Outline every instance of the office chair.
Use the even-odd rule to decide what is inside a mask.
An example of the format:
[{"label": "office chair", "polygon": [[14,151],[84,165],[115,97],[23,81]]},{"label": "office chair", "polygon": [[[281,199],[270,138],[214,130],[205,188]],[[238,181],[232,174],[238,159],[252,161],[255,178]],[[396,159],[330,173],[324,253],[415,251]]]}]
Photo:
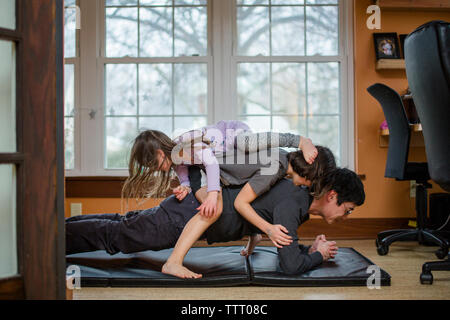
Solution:
[{"label": "office chair", "polygon": [[[429,171],[431,179],[439,185],[446,191],[450,193],[450,23],[441,21],[432,21],[415,29],[405,40],[405,58],[407,78],[422,126]],[[432,270],[445,270],[450,271],[450,256],[446,261],[432,262],[426,262],[423,266],[420,280],[422,284],[426,283],[433,284]]]},{"label": "office chair", "polygon": [[426,229],[427,219],[427,188],[431,188],[431,184],[428,181],[430,177],[428,172],[427,163],[408,162],[409,146],[411,131],[402,100],[399,94],[391,88],[383,84],[378,83],[371,86],[366,90],[379,102],[383,110],[388,126],[390,134],[387,158],[385,172],[385,177],[390,178],[395,178],[397,181],[416,180],[416,205],[417,228],[413,229],[400,229],[383,231],[378,233],[376,241],[377,251],[379,255],[386,255],[389,250],[389,246],[396,241],[417,241],[421,244],[428,243],[432,243],[438,245],[441,249],[436,253],[440,259],[444,257],[448,254],[448,243],[445,238],[441,237],[439,233]]}]

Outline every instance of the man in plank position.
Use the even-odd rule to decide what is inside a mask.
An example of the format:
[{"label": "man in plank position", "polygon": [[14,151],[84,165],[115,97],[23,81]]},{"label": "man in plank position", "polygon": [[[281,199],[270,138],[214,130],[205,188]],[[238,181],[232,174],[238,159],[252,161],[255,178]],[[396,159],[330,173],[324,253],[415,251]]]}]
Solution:
[{"label": "man in plank position", "polygon": [[[297,228],[308,219],[310,214],[320,216],[330,224],[336,221],[345,220],[355,207],[363,204],[365,199],[364,187],[357,175],[351,170],[339,168],[325,175],[320,198],[312,198],[307,188],[295,186],[289,179],[283,179],[278,182],[267,192],[252,202],[252,206],[262,218],[273,224],[283,225],[291,239],[290,244],[278,249],[280,268],[287,274],[296,274],[305,272],[334,257],[337,251],[336,243],[327,241],[323,235],[318,236],[312,246],[304,246],[298,243]],[[100,250],[106,250],[109,254],[138,252],[149,250],[160,250],[174,247],[188,221],[192,219],[206,219],[196,213],[200,203],[195,196],[201,200],[206,194],[205,188],[200,188],[199,173],[194,166],[190,173],[192,191],[181,203],[173,196],[168,197],[159,206],[145,210],[129,212],[125,215],[113,214],[85,215],[66,219],[66,253],[70,254]],[[205,232],[204,237],[209,243],[239,240],[258,231],[239,214],[234,207],[234,202],[241,188],[223,187],[221,194],[223,206],[222,214],[212,226]],[[201,276],[185,268],[182,273],[184,278],[197,278]]]}]

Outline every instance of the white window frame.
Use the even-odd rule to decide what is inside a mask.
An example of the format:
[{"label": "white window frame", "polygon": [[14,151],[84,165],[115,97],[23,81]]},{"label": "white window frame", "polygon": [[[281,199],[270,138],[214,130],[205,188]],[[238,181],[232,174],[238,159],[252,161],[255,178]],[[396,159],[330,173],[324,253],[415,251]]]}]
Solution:
[{"label": "white window frame", "polygon": [[[252,57],[235,55],[236,34],[235,25],[236,1],[209,0],[207,5],[208,19],[208,55],[203,57],[188,57],[188,62],[199,62],[208,64],[208,125],[221,120],[237,119],[237,65],[241,62],[339,62],[341,66],[340,70],[341,122],[341,166],[355,170],[354,101],[353,32],[353,2],[349,0],[339,0],[339,56],[289,57]],[[104,169],[104,162],[104,91],[104,63],[166,63],[183,62],[182,58],[105,58],[105,19],[104,0],[78,0],[81,11],[81,27],[79,39],[79,57],[74,59],[66,59],[67,63],[76,63],[75,72],[76,85],[75,90],[75,169],[66,171],[66,176],[128,176],[127,169]],[[92,110],[96,113],[95,118],[91,119]]]},{"label": "white window frame", "polygon": [[[79,136],[80,128],[79,109],[78,107],[81,95],[80,88],[80,84],[81,58],[80,41],[81,43],[80,34],[80,30],[76,30],[76,38],[75,57],[64,58],[64,65],[74,65],[74,114],[73,118],[74,122],[74,167],[73,169],[66,170],[66,175],[75,172],[80,166],[80,157],[76,156],[81,153],[80,147],[81,147]],[[75,0],[76,6],[79,6],[79,2],[82,0]],[[67,11],[67,8],[63,9]],[[66,119],[66,117],[63,118]]]}]

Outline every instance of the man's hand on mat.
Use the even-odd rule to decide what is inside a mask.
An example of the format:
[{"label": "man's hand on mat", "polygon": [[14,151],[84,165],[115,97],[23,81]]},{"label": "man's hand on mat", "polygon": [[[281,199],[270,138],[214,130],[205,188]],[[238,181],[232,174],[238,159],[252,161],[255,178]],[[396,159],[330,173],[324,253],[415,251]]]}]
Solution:
[{"label": "man's hand on mat", "polygon": [[318,235],[309,250],[309,254],[313,253],[317,251],[317,248],[320,241],[327,241],[325,235],[321,234],[323,235]]},{"label": "man's hand on mat", "polygon": [[320,241],[318,245],[317,251],[319,251],[323,257],[323,261],[327,261],[330,259],[334,258],[337,253],[338,249],[337,245],[336,247],[336,242],[332,241]]},{"label": "man's hand on mat", "polygon": [[289,232],[284,226],[280,225],[271,225],[266,232],[268,236],[273,243],[277,248],[281,248],[284,246],[290,245],[292,242],[292,237],[288,235]]},{"label": "man's hand on mat", "polygon": [[300,138],[299,149],[301,149],[302,150],[304,158],[308,164],[312,164],[316,158],[318,154],[318,151],[314,144],[313,144],[311,139],[303,137]]},{"label": "man's hand on mat", "polygon": [[217,207],[218,191],[211,191],[210,193],[209,191],[206,199],[197,210],[199,210],[199,214],[205,217],[209,218],[215,216],[217,213]]},{"label": "man's hand on mat", "polygon": [[177,199],[177,200],[181,201],[189,194],[191,190],[189,187],[185,186],[179,186],[173,190],[173,193]]}]

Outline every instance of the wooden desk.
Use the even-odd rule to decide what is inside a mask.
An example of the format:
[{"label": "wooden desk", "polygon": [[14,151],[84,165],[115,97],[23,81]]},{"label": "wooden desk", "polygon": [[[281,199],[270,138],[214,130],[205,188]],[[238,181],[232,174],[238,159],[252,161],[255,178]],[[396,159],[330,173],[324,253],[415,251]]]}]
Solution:
[{"label": "wooden desk", "polygon": [[[424,147],[424,141],[422,132],[422,128],[421,124],[411,124],[410,126],[411,132],[410,147]],[[380,130],[379,135],[379,145],[384,148],[389,146],[389,129],[383,129],[385,130]]]}]

